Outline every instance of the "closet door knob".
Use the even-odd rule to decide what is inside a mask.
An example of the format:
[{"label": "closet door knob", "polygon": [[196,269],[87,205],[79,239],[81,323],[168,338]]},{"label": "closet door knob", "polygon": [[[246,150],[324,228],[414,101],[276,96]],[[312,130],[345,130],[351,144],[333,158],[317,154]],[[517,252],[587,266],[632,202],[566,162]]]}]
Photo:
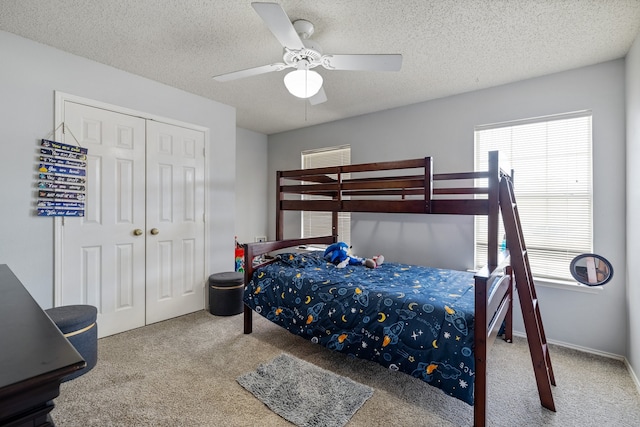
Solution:
[{"label": "closet door knob", "polygon": [[135,236],[139,236],[143,234],[143,230],[139,229],[135,229],[133,232],[133,233]]},{"label": "closet door knob", "polygon": [[152,235],[156,235],[159,234],[159,230],[156,228],[152,228],[150,231],[150,232]]}]

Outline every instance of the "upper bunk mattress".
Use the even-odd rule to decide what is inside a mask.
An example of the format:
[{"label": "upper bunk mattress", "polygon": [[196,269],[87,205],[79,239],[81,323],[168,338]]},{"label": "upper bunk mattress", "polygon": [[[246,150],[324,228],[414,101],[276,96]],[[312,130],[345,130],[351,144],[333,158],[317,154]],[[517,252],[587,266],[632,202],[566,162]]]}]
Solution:
[{"label": "upper bunk mattress", "polygon": [[329,348],[355,357],[374,361],[392,370],[399,370],[418,378],[469,404],[473,404],[473,390],[475,363],[473,352],[474,298],[474,273],[387,262],[375,269],[351,265],[344,268],[338,268],[324,259],[321,252],[281,254],[275,262],[258,268],[245,288],[244,301],[252,309],[273,322],[298,335]]}]

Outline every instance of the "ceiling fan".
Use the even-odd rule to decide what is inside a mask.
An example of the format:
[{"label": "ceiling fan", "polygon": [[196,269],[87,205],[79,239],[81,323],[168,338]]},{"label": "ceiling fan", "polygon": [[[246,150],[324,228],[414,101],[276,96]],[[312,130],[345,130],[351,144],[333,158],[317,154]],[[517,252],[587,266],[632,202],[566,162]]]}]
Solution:
[{"label": "ceiling fan", "polygon": [[292,23],[290,19],[280,5],[276,3],[253,2],[252,6],[284,48],[283,61],[266,65],[218,75],[213,77],[216,81],[223,82],[291,68],[296,68],[284,76],[284,83],[291,94],[300,98],[307,98],[313,106],[324,102],[328,99],[322,86],[323,82],[322,76],[312,69],[320,65],[329,70],[380,71],[399,71],[402,64],[402,54],[323,54],[318,44],[309,38],[314,32],[314,27],[311,22],[304,20],[297,20]]}]

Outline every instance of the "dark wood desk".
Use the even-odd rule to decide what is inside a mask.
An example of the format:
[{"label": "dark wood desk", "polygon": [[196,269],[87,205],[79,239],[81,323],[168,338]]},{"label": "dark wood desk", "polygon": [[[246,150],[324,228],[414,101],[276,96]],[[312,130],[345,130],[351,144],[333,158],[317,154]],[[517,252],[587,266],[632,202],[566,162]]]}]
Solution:
[{"label": "dark wood desk", "polygon": [[31,296],[7,265],[1,264],[0,269],[0,426],[22,427],[27,426],[54,426],[49,413],[54,407],[52,400],[59,395],[59,389],[62,378],[85,365],[85,361],[54,324]]}]

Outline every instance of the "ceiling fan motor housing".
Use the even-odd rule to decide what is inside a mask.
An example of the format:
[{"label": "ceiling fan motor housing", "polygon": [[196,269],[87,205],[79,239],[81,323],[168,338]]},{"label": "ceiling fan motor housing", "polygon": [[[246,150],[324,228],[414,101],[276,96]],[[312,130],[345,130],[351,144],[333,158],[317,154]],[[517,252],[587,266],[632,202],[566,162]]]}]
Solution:
[{"label": "ceiling fan motor housing", "polygon": [[321,64],[322,54],[322,50],[319,44],[309,38],[314,32],[314,26],[310,21],[300,19],[293,22],[293,25],[301,40],[305,48],[298,50],[293,50],[284,48],[283,61],[288,65],[296,67],[296,64],[301,60],[306,60],[308,63],[307,69],[311,69]]},{"label": "ceiling fan motor housing", "polygon": [[304,40],[305,49],[295,50],[284,49],[283,60],[287,65],[295,66],[300,60],[306,60],[309,64],[309,68],[313,68],[321,64],[322,54],[318,45],[313,42],[309,44],[310,40]]}]

